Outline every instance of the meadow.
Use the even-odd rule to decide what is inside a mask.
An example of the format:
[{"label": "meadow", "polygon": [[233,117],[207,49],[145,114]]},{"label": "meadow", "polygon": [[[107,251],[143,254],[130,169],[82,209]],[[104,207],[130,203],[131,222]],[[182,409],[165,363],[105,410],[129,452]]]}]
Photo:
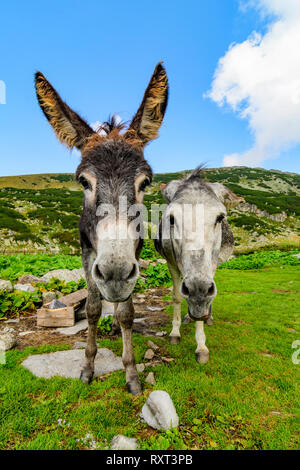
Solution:
[{"label": "meadow", "polygon": [[[20,364],[28,355],[71,348],[65,344],[53,346],[45,345],[6,352],[6,364],[1,365],[0,386],[0,449],[108,449],[112,437],[118,433],[137,438],[141,449],[299,449],[299,391],[300,365],[292,362],[293,344],[299,338],[300,322],[299,318],[300,296],[299,260],[290,253],[278,254],[261,252],[259,265],[252,255],[233,259],[216,272],[218,295],[213,304],[214,326],[206,329],[207,345],[210,351],[210,361],[203,365],[195,362],[194,324],[182,324],[182,339],[179,346],[170,346],[166,337],[148,337],[135,333],[133,340],[137,363],[143,362],[148,340],[152,340],[160,346],[160,354],[175,360],[146,369],[141,378],[144,387],[142,396],[132,397],[126,390],[124,373],[122,371],[94,380],[90,386],[83,385],[80,381],[56,377],[48,380],[35,377]],[[139,420],[139,413],[149,393],[155,389],[168,391],[179,414],[180,426],[177,430],[159,432],[151,429]],[[141,288],[150,303],[156,287],[146,290],[153,285],[171,285],[163,267],[158,277],[152,269],[149,283]],[[121,356],[122,346],[121,337],[112,339],[103,333],[98,340],[99,347],[108,347]],[[10,263],[13,272],[28,272],[38,265],[25,258],[17,258],[18,268]],[[150,371],[154,371],[156,382],[154,386],[145,383],[145,375]],[[172,308],[170,304],[165,309],[171,317],[167,328],[170,333]],[[187,313],[187,306],[182,302],[182,317]],[[171,300],[171,293],[165,297],[166,302]]]}]

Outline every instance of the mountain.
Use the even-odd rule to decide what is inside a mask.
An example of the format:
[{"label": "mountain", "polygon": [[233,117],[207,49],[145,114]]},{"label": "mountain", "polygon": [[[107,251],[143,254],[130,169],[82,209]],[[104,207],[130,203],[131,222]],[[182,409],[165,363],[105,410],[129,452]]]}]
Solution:
[{"label": "mountain", "polygon": [[[0,177],[0,226],[1,252],[38,251],[74,253],[79,252],[79,244],[77,227],[82,205],[82,189],[75,181],[73,174],[40,174],[38,175],[28,175]],[[243,197],[246,202],[229,212],[228,219],[233,231],[235,239],[236,251],[254,250],[263,247],[288,245],[300,247],[299,231],[300,227],[300,175],[281,171],[242,167],[203,169],[203,177],[206,181],[223,183],[238,195]],[[189,170],[175,173],[155,174],[153,183],[145,195],[145,204],[149,209],[151,204],[160,204],[164,203],[160,190],[160,184],[185,177]]]}]

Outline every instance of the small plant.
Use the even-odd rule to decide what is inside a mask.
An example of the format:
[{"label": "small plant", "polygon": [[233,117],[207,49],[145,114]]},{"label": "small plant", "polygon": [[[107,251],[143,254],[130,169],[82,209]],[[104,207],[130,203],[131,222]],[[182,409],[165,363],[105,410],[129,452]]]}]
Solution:
[{"label": "small plant", "polygon": [[113,317],[114,316],[110,315],[103,318],[100,318],[98,322],[97,328],[101,335],[107,335],[111,330],[113,322]]},{"label": "small plant", "polygon": [[41,294],[37,291],[32,293],[23,291],[17,291],[10,293],[6,291],[0,291],[0,318],[5,317],[8,313],[17,314],[21,312],[27,311],[31,311],[35,310],[37,304],[41,303]]}]

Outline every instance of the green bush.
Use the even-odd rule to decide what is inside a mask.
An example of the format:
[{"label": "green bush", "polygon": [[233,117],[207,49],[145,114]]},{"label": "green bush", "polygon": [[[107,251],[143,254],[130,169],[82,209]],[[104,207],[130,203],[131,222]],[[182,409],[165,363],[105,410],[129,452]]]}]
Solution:
[{"label": "green bush", "polygon": [[242,255],[232,259],[226,262],[219,266],[219,269],[234,269],[241,270],[258,269],[262,268],[266,266],[271,266],[286,265],[293,266],[300,265],[300,259],[293,255],[298,253],[295,251],[284,252],[279,250],[274,251],[262,251],[258,252],[248,255]]}]

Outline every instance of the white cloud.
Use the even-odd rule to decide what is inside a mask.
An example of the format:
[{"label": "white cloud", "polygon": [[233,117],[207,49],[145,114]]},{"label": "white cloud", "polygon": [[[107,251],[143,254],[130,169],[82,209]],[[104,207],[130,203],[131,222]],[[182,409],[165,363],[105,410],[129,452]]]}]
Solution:
[{"label": "white cloud", "polygon": [[219,61],[211,88],[207,95],[220,106],[227,105],[243,119],[248,119],[249,127],[254,136],[254,144],[252,148],[240,154],[224,155],[224,166],[240,165],[256,166],[267,159],[276,157],[283,151],[300,142],[300,55],[299,51],[300,37],[300,0],[251,0],[241,5],[256,8],[270,20],[267,31],[263,36],[255,32],[242,43],[232,44],[226,54]]}]

